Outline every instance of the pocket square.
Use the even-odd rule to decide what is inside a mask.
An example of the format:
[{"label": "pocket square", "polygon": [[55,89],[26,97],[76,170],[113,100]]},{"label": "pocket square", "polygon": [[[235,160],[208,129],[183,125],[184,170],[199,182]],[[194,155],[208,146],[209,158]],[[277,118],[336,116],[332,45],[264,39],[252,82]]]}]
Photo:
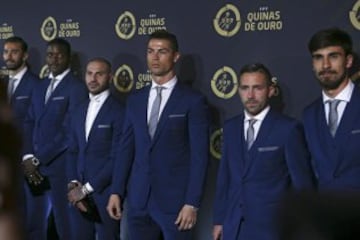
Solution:
[{"label": "pocket square", "polygon": [[30,97],[28,96],[18,96],[17,95],[16,100],[20,100],[27,99]]},{"label": "pocket square", "polygon": [[355,129],[351,131],[351,134],[359,134],[360,133],[360,129]]},{"label": "pocket square", "polygon": [[186,114],[172,114],[167,117],[171,118],[174,118],[185,117]]},{"label": "pocket square", "polygon": [[66,98],[63,96],[59,96],[57,97],[53,97],[52,100],[54,101],[63,100]]},{"label": "pocket square", "polygon": [[259,147],[258,150],[259,152],[263,152],[274,151],[280,148],[278,147],[280,146],[269,146],[267,147]]},{"label": "pocket square", "polygon": [[100,128],[108,128],[112,127],[109,125],[101,124],[96,127]]}]

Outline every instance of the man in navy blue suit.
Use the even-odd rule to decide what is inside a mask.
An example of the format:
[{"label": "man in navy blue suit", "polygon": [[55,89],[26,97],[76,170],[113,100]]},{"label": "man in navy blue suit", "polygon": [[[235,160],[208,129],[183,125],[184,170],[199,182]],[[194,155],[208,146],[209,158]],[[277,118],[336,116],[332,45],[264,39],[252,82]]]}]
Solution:
[{"label": "man in navy blue suit", "polygon": [[119,141],[121,134],[124,112],[123,106],[110,93],[109,87],[112,79],[111,64],[106,60],[102,58],[94,58],[88,62],[85,75],[85,80],[89,93],[90,100],[86,101],[77,108],[72,114],[70,128],[69,156],[68,161],[69,187],[68,200],[74,207],[72,213],[72,226],[75,239],[102,240],[115,240],[120,239],[120,224],[118,220],[112,220],[106,211],[107,202],[110,195],[110,187],[115,153],[119,145]]},{"label": "man in navy blue suit", "polygon": [[[85,85],[72,74],[70,69],[71,51],[71,45],[64,39],[57,38],[47,43],[46,61],[50,71],[50,75],[41,81],[39,85],[35,88],[30,107],[29,113],[25,122],[24,147],[23,167],[30,184],[42,187],[37,193],[44,196],[44,202],[29,204],[34,213],[31,219],[43,228],[39,231],[33,232],[29,234],[29,239],[46,239],[47,221],[51,208],[53,211],[55,224],[60,239],[65,240],[72,239],[70,235],[70,228],[69,207],[66,195],[67,195],[66,161],[65,152],[68,147],[66,138],[69,122],[70,112],[82,101],[88,98],[88,94]],[[49,184],[43,184],[46,178]]]},{"label": "man in navy blue suit", "polygon": [[277,211],[284,195],[290,191],[300,191],[313,188],[313,181],[310,160],[301,125],[295,120],[276,111],[269,106],[269,99],[274,95],[274,88],[269,70],[262,64],[248,64],[241,69],[239,77],[239,93],[245,112],[226,121],[223,128],[223,142],[222,157],[218,174],[214,210],[214,220],[213,239],[237,240],[274,240],[279,239],[276,223],[277,217]]},{"label": "man in navy blue suit", "polygon": [[9,77],[7,83],[7,90],[10,104],[13,110],[14,117],[15,123],[18,127],[21,133],[22,131],[25,117],[28,111],[29,106],[33,90],[35,86],[39,83],[39,77],[32,73],[27,65],[28,53],[28,46],[26,42],[20,37],[15,36],[9,38],[4,41],[3,52],[3,59],[7,69],[9,73]]},{"label": "man in navy blue suit", "polygon": [[[39,82],[39,77],[32,73],[27,65],[27,60],[29,56],[27,43],[20,37],[15,36],[9,38],[4,41],[3,50],[3,59],[9,74],[6,82],[8,97],[8,102],[10,103],[12,110],[14,123],[17,127],[17,129],[21,136],[23,133],[24,121],[29,109],[30,104],[34,89]],[[21,204],[24,204],[24,208],[21,207],[22,214],[24,214],[25,232],[29,233],[30,232],[39,231],[42,227],[39,222],[33,221],[34,209],[27,203],[41,203],[43,197],[33,195],[28,184],[24,181],[24,186],[23,191],[21,191],[22,200]]]},{"label": "man in navy blue suit", "polygon": [[162,29],[150,35],[147,47],[147,63],[151,73],[152,80],[151,85],[144,88],[128,97],[123,132],[113,174],[112,193],[110,197],[107,209],[111,217],[120,220],[122,204],[126,196],[128,211],[128,223],[130,239],[135,240],[158,239],[162,234],[165,240],[180,240],[191,239],[192,230],[197,219],[197,210],[200,206],[204,182],[207,169],[209,140],[208,135],[208,111],[204,96],[181,83],[175,73],[174,67],[180,56],[176,36]]},{"label": "man in navy blue suit", "polygon": [[321,96],[308,106],[304,111],[303,120],[307,142],[310,150],[317,179],[317,183],[319,191],[359,191],[360,187],[360,91],[350,79],[348,72],[353,63],[352,40],[348,33],[340,29],[334,28],[328,28],[320,31],[314,34],[309,42],[308,47],[312,57],[313,70],[322,90]]}]

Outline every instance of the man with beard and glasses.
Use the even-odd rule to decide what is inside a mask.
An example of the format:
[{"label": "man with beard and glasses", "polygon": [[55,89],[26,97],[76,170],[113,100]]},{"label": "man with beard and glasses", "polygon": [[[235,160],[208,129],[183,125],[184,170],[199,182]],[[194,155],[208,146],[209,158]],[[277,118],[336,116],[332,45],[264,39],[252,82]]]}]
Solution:
[{"label": "man with beard and glasses", "polygon": [[322,95],[305,109],[303,115],[303,120],[307,142],[312,156],[313,166],[317,179],[317,183],[319,191],[360,191],[360,90],[351,82],[348,72],[353,63],[352,40],[348,33],[338,28],[331,28],[322,30],[314,34],[309,42],[308,47],[312,56],[312,60],[313,70],[322,88]]},{"label": "man with beard and glasses", "polygon": [[49,76],[42,80],[34,91],[30,106],[28,115],[25,121],[24,148],[23,165],[25,173],[30,184],[36,187],[36,194],[42,196],[43,201],[40,204],[27,202],[34,215],[30,216],[33,224],[37,224],[42,227],[39,229],[31,229],[27,234],[28,239],[35,239],[37,240],[46,239],[47,221],[51,208],[52,209],[57,232],[61,240],[68,240],[72,239],[70,235],[70,226],[69,207],[67,199],[66,156],[65,152],[68,148],[67,137],[66,139],[69,123],[69,118],[74,108],[82,101],[88,99],[88,93],[85,84],[74,76],[70,69],[71,57],[71,46],[69,42],[61,38],[57,38],[47,43],[46,58],[46,62],[50,72]]}]

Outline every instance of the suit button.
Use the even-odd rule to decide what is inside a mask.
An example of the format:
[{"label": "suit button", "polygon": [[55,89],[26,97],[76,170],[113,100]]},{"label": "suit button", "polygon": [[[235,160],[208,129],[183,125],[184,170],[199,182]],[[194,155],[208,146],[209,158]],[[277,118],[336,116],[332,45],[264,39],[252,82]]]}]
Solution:
[{"label": "suit button", "polygon": [[338,178],[340,176],[338,174],[334,174],[333,176],[334,178]]}]

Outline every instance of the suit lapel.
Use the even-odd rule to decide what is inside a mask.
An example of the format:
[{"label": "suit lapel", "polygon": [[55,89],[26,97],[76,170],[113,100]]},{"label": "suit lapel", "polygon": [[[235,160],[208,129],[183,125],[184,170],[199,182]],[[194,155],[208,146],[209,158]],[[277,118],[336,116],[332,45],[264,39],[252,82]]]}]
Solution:
[{"label": "suit lapel", "polygon": [[[248,156],[245,162],[244,176],[247,174],[250,168],[254,163],[254,161],[257,161],[258,150],[257,152],[258,147],[263,145],[265,144],[267,139],[271,133],[271,129],[275,126],[276,117],[273,111],[270,108],[270,110],[265,117],[260,127],[259,131],[255,140],[248,152]],[[246,145],[245,148],[243,149],[246,149]]]},{"label": "suit lapel", "polygon": [[183,92],[179,84],[176,84],[164,108],[161,114],[155,133],[153,138],[153,142],[157,139],[162,130],[166,124],[168,117],[174,110],[179,102],[179,100],[183,94]]},{"label": "suit lapel", "polygon": [[[97,115],[94,120],[93,124],[91,127],[88,138],[88,142],[90,141],[92,136],[96,130],[96,129],[100,123],[101,123],[103,119],[107,119],[105,118],[110,114],[109,112],[111,107],[109,106],[112,104],[109,104],[110,100],[110,96],[109,95],[99,110],[98,114]],[[85,117],[86,119],[86,116]]]}]

